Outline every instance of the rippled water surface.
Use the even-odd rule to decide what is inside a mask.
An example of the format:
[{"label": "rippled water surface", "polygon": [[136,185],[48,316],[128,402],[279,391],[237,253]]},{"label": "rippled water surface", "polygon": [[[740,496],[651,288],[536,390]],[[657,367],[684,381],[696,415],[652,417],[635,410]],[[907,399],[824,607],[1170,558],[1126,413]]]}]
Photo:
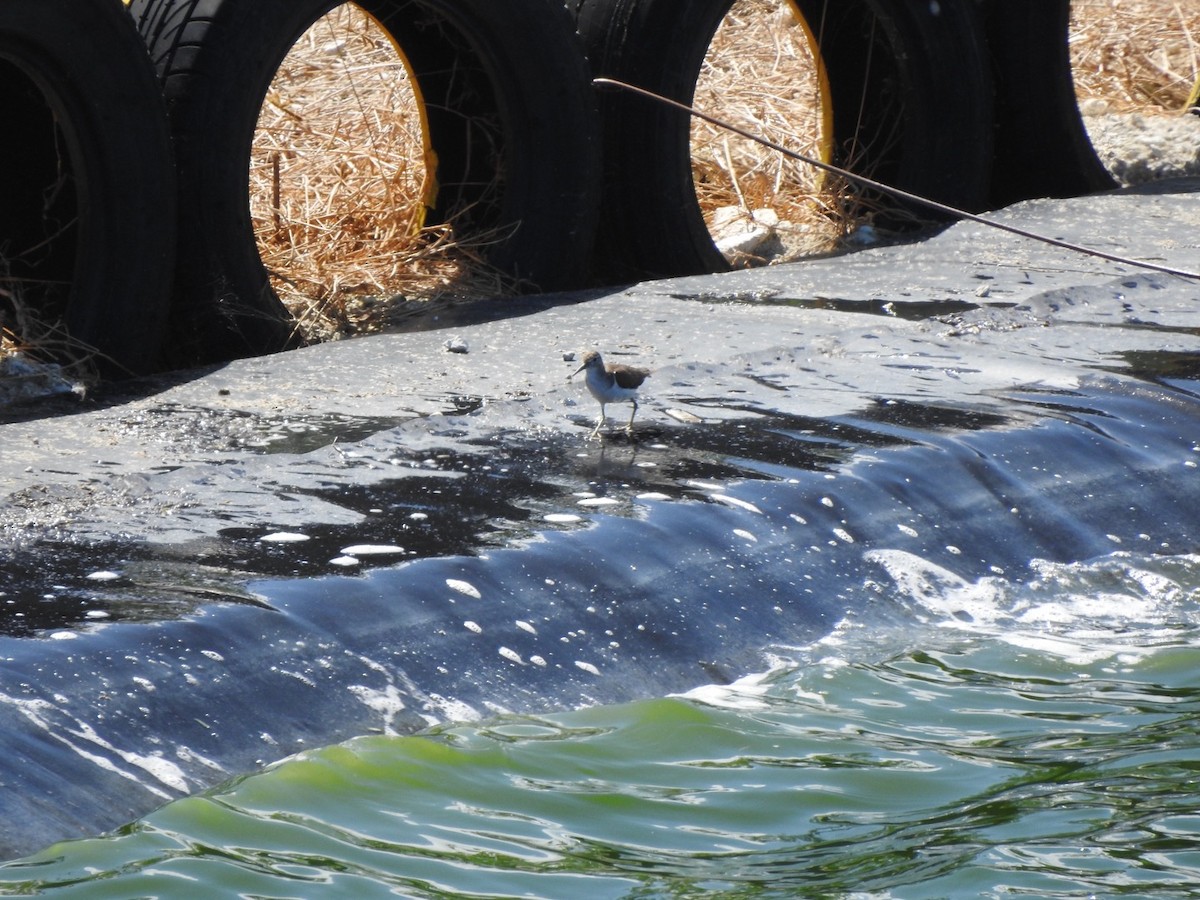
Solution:
[{"label": "rippled water surface", "polygon": [[203,795],[177,801],[113,836],[65,844],[0,869],[0,892],[102,898],[224,896],[267,897],[739,897],[1196,896],[1200,879],[1200,812],[1194,787],[1200,766],[1200,558],[1121,555],[1079,564],[1039,564],[1024,584],[998,578],[967,582],[903,554],[880,560],[900,586],[815,646],[778,649],[779,666],[767,674],[682,697],[451,726],[413,737],[375,735],[307,753]]}]

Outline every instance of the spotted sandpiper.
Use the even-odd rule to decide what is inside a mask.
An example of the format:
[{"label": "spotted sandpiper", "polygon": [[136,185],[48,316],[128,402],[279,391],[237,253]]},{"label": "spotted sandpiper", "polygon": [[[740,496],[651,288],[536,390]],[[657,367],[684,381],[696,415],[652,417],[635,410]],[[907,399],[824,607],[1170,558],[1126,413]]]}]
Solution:
[{"label": "spotted sandpiper", "polygon": [[649,370],[620,364],[606,364],[598,351],[589,350],[582,356],[582,365],[570,376],[586,370],[586,387],[601,406],[601,414],[590,436],[597,436],[606,422],[606,404],[616,402],[628,402],[632,404],[632,410],[625,432],[632,433],[633,420],[638,408],[637,391],[649,375]]}]

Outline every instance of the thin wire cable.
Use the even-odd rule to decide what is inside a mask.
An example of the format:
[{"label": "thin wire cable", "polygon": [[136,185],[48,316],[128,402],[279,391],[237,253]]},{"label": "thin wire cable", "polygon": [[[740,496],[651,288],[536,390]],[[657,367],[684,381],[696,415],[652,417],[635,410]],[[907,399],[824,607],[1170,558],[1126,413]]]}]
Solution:
[{"label": "thin wire cable", "polygon": [[1133,259],[1043,235],[1015,226],[996,221],[880,182],[794,151],[768,139],[681,102],[640,87],[609,77],[593,78],[593,84],[614,87],[640,95],[683,111],[694,117],[758,143],[775,151],[829,173],[838,175],[850,181],[913,203],[919,204],[953,217],[969,221],[1062,249],[1112,262],[1184,278],[1200,280],[1200,273],[1155,263]]}]

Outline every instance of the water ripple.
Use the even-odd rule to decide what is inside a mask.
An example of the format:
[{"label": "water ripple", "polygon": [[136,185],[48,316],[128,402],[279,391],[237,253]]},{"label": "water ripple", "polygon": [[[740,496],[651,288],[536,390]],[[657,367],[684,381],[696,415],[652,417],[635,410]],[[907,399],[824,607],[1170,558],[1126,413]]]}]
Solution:
[{"label": "water ripple", "polygon": [[[1112,585],[1113,558],[1046,571],[1044,583],[1006,586],[993,621],[950,628],[926,615],[868,629],[851,622],[773,671],[691,696],[438,728],[414,737],[367,737],[308,753],[200,796],[180,800],[113,836],[67,844],[0,869],[0,892],[97,897],[191,897],[199,883],[214,895],[336,897],[879,897],[1000,896],[1077,897],[1095,893],[1191,897],[1200,874],[1200,825],[1192,790],[1200,764],[1200,610],[1194,602],[1200,562],[1183,557],[1123,561],[1128,570],[1155,565],[1162,578],[1121,580],[1158,591],[1160,616],[1135,625],[1116,608],[1081,602],[1100,584]],[[1035,601],[1058,608],[1039,625],[1060,650],[1076,641],[1091,649],[1105,632],[1109,653],[1046,652],[994,632]]]}]

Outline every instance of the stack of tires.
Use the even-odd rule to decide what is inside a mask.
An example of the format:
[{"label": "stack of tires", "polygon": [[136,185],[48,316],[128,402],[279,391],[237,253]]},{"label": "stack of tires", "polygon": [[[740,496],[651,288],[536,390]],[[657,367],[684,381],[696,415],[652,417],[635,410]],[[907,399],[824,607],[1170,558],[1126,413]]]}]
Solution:
[{"label": "stack of tires", "polygon": [[[0,175],[0,308],[11,331],[29,316],[61,324],[74,348],[91,348],[107,374],[135,373],[285,349],[298,344],[292,321],[271,287],[257,250],[248,207],[248,163],[254,131],[273,76],[298,38],[339,0],[125,0],[5,0],[0,5],[0,100],[8,112]],[[440,187],[433,215],[488,236],[487,262],[534,290],[570,289],[588,282],[719,270],[725,267],[700,214],[691,175],[688,116],[638,95],[592,87],[592,73],[630,82],[686,103],[693,95],[705,55],[734,0],[401,0],[357,0],[399,49],[418,87]],[[912,192],[972,211],[1026,197],[1080,193],[1110,184],[1084,135],[1073,96],[1066,40],[1069,0],[790,0],[791,12],[802,19],[823,65],[834,159]]]},{"label": "stack of tires", "polygon": [[4,110],[4,131],[0,143],[0,310],[5,328],[29,339],[49,340],[65,355],[93,354],[107,375],[144,372],[155,367],[166,328],[175,243],[175,180],[163,101],[145,52],[124,10],[116,0],[3,0],[0,4],[0,109]]},{"label": "stack of tires", "polygon": [[[488,235],[486,262],[521,283],[545,290],[578,286],[587,267],[598,201],[598,129],[589,72],[566,10],[555,0],[361,0],[356,4],[374,18],[395,44],[418,86],[437,167],[438,199],[431,218],[454,219],[456,232]],[[317,19],[341,4],[333,0],[132,0],[129,10],[145,42],[166,97],[179,174],[179,241],[173,350],[199,359],[272,351],[293,344],[291,325],[259,259],[247,205],[248,163],[254,130],[271,81],[291,48]]]},{"label": "stack of tires", "polygon": [[[1086,137],[1075,100],[1068,51],[1069,0],[786,0],[811,36],[823,66],[835,164],[923,197],[972,212],[1036,196],[1069,196],[1113,186]],[[686,114],[631,94],[610,92],[602,97],[606,187],[597,261],[612,278],[636,278],[718,271],[727,265],[713,244],[697,203],[689,165],[689,122]],[[570,0],[596,74],[631,83],[690,105],[706,53],[735,0]],[[871,197],[874,207],[898,207],[888,197]]]},{"label": "stack of tires", "polygon": [[[8,112],[0,179],[0,299],[6,329],[19,330],[30,319],[61,324],[63,356],[91,356],[107,375],[138,373],[280,350],[297,345],[293,322],[268,283],[252,231],[247,199],[250,142],[273,75],[299,36],[339,2],[320,0],[133,0],[125,7],[117,0],[5,0],[0,5],[0,100]],[[486,262],[532,289],[578,287],[588,270],[599,201],[599,129],[589,71],[568,12],[554,0],[363,0],[358,4],[388,32],[418,81],[438,170],[439,200],[431,215],[488,236]]]}]

